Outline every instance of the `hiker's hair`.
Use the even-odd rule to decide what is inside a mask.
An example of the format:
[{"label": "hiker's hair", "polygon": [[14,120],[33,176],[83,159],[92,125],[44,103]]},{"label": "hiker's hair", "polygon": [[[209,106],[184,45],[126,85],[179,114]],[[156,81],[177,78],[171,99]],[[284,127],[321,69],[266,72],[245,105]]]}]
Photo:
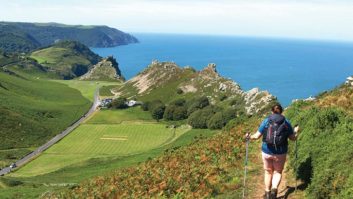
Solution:
[{"label": "hiker's hair", "polygon": [[271,109],[273,113],[280,114],[283,112],[283,107],[279,104],[275,104],[274,107],[273,105]]}]

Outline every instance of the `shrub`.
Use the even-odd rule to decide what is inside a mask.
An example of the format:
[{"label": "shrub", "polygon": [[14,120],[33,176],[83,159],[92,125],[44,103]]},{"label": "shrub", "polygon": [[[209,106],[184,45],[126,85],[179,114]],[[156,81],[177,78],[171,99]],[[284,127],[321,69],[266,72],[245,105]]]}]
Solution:
[{"label": "shrub", "polygon": [[171,105],[166,108],[164,113],[163,118],[167,120],[174,120],[174,121],[186,119],[187,117],[187,109],[185,107],[181,106],[180,106]]},{"label": "shrub", "polygon": [[198,128],[203,129],[207,128],[207,124],[209,119],[215,114],[214,110],[211,108],[207,108],[209,109],[204,109],[198,110],[194,112],[189,116],[188,120],[188,124],[192,126],[194,128]]},{"label": "shrub", "polygon": [[187,109],[185,107],[181,106],[180,107],[176,107],[173,114],[173,120],[177,121],[178,120],[182,120],[187,118]]},{"label": "shrub", "polygon": [[127,99],[122,97],[120,97],[118,98],[113,100],[111,104],[112,109],[113,108],[120,109],[124,109],[128,107],[126,103],[127,103]]},{"label": "shrub", "polygon": [[157,120],[158,121],[163,118],[164,113],[165,109],[165,105],[161,104],[160,104],[153,106],[153,108],[151,110],[151,112],[152,118]]},{"label": "shrub", "polygon": [[216,113],[211,117],[207,123],[207,127],[210,129],[219,129],[223,128],[224,125],[225,127],[226,121],[224,119],[223,114],[222,112],[218,112]]},{"label": "shrub", "polygon": [[210,119],[207,124],[208,128],[213,129],[222,129],[228,122],[236,117],[236,111],[232,109],[228,109],[230,110],[227,110],[215,113]]},{"label": "shrub", "polygon": [[163,117],[165,120],[173,120],[173,114],[175,110],[176,106],[173,105],[169,105],[171,106],[168,106],[165,110]]},{"label": "shrub", "polygon": [[[292,122],[300,124],[302,131],[298,141],[298,169],[296,175],[308,185],[307,194],[309,198],[349,198],[348,195],[352,190],[347,184],[351,184],[352,174],[351,169],[348,165],[353,165],[353,161],[352,157],[353,151],[352,143],[353,135],[353,120],[349,115],[345,115],[343,111],[333,108],[300,108],[306,105],[302,103],[298,104],[288,110],[288,116]],[[294,160],[295,155],[293,151],[290,154],[291,158],[290,165],[294,168]]]},{"label": "shrub", "polygon": [[204,97],[200,97],[195,99],[190,100],[187,105],[188,105],[188,107],[187,114],[189,115],[196,111],[196,110],[203,109],[205,107],[209,106],[209,101],[207,97],[203,96]]}]

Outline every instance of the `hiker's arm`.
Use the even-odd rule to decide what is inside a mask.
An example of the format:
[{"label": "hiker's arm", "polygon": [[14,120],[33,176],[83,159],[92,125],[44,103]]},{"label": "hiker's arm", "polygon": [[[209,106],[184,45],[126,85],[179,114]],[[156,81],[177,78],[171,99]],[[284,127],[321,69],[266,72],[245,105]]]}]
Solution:
[{"label": "hiker's arm", "polygon": [[252,135],[249,133],[248,132],[247,138],[249,138],[251,140],[255,140],[259,139],[262,135],[258,130],[256,133]]},{"label": "hiker's arm", "polygon": [[294,129],[294,133],[289,136],[289,139],[293,141],[297,140],[297,139],[299,135],[300,130],[299,126],[296,126]]}]

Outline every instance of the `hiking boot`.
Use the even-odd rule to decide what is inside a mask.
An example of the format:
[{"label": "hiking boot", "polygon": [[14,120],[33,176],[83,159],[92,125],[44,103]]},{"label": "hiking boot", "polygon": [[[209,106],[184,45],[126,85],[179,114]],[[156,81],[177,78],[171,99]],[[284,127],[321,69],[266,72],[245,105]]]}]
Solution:
[{"label": "hiking boot", "polygon": [[272,190],[271,188],[270,199],[277,199],[277,190],[278,189],[274,188]]},{"label": "hiking boot", "polygon": [[271,199],[271,192],[269,191],[270,192],[265,192],[264,199]]}]

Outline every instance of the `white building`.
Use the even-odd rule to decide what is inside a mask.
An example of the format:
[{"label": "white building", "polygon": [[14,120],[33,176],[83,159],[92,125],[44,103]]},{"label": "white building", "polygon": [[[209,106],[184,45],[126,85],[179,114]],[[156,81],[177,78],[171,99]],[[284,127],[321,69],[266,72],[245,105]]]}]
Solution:
[{"label": "white building", "polygon": [[345,84],[353,86],[353,76],[349,76],[351,77],[347,77]]}]

